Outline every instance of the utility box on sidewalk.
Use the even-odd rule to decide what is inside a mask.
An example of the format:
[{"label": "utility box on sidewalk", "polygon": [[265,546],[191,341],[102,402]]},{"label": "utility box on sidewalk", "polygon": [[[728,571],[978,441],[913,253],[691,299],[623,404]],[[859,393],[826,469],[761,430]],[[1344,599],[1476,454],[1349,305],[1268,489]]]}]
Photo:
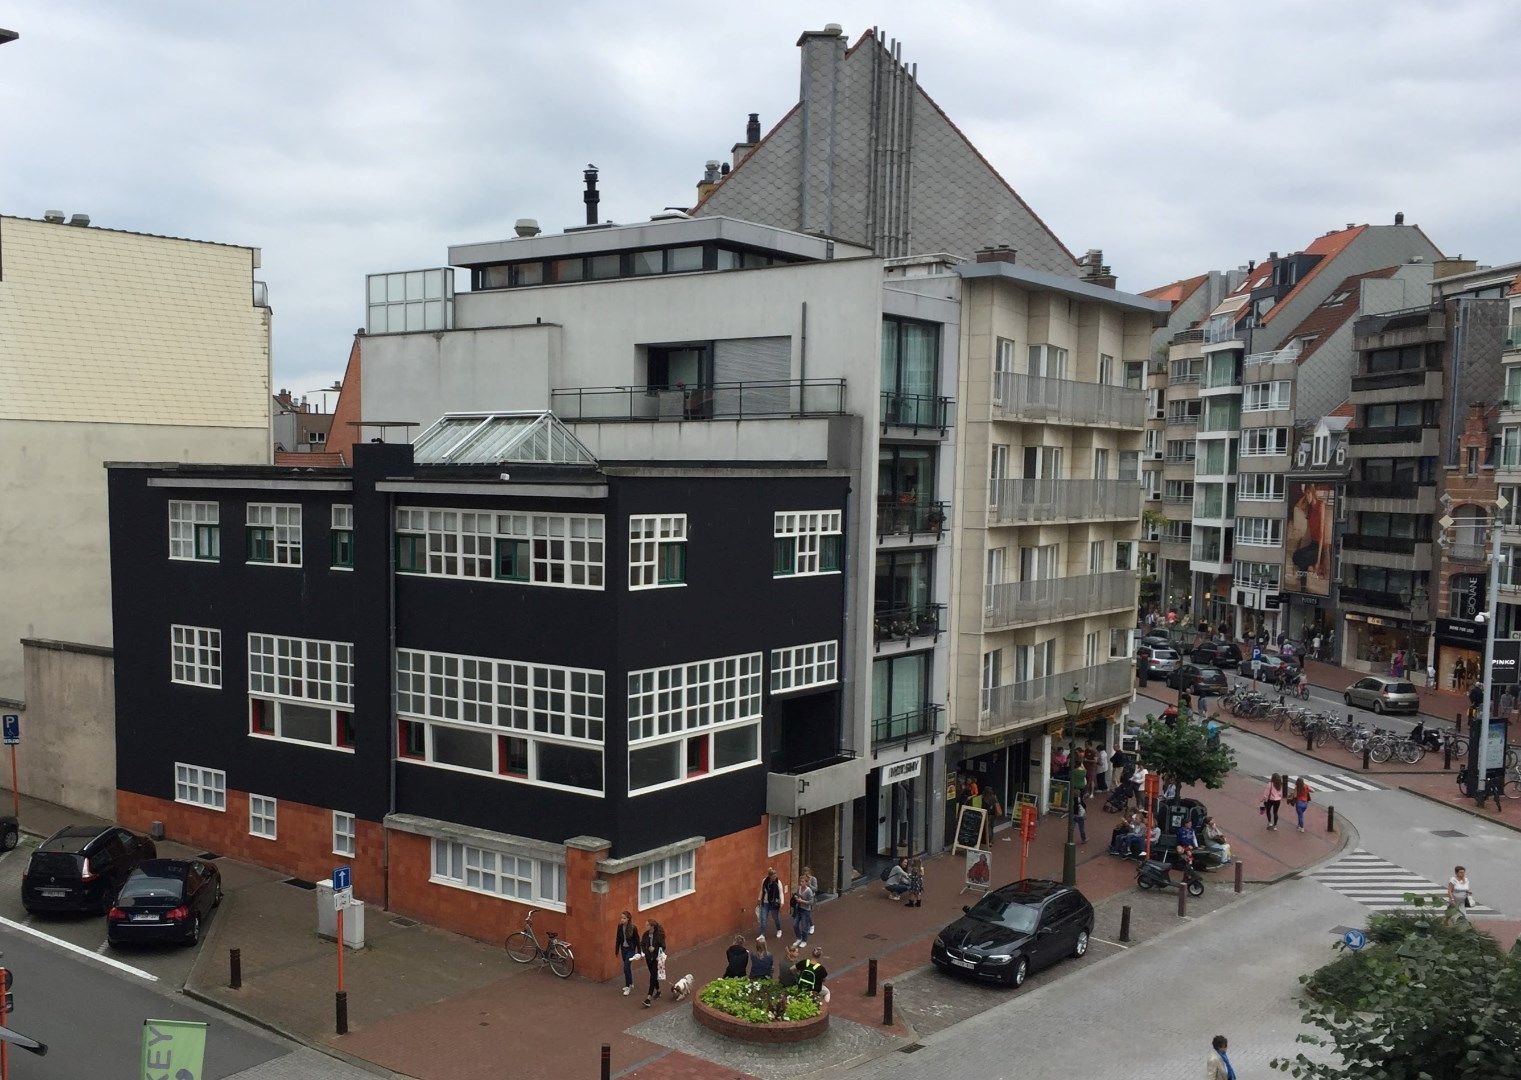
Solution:
[{"label": "utility box on sidewalk", "polygon": [[[333,901],[334,891],[331,880],[323,880],[316,883],[317,913],[317,932],[320,937],[330,940],[336,940],[337,930],[337,919]],[[351,949],[363,949],[365,942],[364,918],[366,906],[361,901],[351,900],[344,912],[344,944]]]}]

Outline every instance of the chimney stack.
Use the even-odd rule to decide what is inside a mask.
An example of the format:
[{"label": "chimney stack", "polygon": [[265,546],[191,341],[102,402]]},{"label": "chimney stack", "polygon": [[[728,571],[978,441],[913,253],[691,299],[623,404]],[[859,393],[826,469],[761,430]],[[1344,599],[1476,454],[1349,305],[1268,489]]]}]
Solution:
[{"label": "chimney stack", "polygon": [[704,173],[697,186],[698,201],[707,197],[718,183],[721,177],[719,162],[715,159],[710,159],[705,164]]},{"label": "chimney stack", "polygon": [[1394,225],[1404,225],[1404,212],[1396,212],[1394,219]]},{"label": "chimney stack", "polygon": [[1110,268],[1103,264],[1103,253],[1101,249],[1089,249],[1079,261],[1081,272],[1081,279],[1088,283],[1106,288],[1115,288],[1118,279],[1111,273]]},{"label": "chimney stack", "polygon": [[752,145],[757,144],[760,140],[761,131],[758,113],[753,112],[748,114],[748,120],[746,128],[746,142]]},{"label": "chimney stack", "polygon": [[598,168],[593,164],[588,164],[582,175],[586,186],[583,198],[586,210],[586,225],[594,225],[598,223],[598,206],[600,197],[597,186],[598,178]]},{"label": "chimney stack", "polygon": [[1016,263],[1016,250],[1006,245],[995,245],[976,250],[975,261],[979,263],[999,262]]}]

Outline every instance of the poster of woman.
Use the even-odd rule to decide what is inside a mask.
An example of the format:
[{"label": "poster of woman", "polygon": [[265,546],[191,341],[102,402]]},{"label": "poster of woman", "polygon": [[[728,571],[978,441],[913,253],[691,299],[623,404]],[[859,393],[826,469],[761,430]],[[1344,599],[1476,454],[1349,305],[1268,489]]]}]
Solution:
[{"label": "poster of woman", "polygon": [[1332,548],[1333,502],[1332,485],[1320,483],[1290,483],[1289,494],[1292,503],[1286,539],[1289,563],[1283,587],[1287,590],[1323,596],[1329,596]]}]

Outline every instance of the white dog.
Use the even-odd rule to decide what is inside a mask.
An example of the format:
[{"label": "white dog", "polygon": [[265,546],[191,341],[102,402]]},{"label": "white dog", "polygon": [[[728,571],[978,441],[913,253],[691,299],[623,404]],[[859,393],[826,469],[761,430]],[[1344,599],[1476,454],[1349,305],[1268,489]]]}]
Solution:
[{"label": "white dog", "polygon": [[671,986],[674,1001],[682,1001],[692,992],[694,977],[691,973],[685,975]]}]

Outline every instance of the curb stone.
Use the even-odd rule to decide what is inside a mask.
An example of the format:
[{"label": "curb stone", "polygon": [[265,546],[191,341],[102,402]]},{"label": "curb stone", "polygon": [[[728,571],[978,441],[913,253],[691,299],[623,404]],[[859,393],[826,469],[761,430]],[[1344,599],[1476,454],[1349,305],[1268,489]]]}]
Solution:
[{"label": "curb stone", "polygon": [[1435,804],[1517,832],[1521,832],[1521,825],[1514,824],[1509,821],[1483,813],[1475,808],[1466,807],[1446,801],[1437,796],[1401,785],[1399,790]]}]

